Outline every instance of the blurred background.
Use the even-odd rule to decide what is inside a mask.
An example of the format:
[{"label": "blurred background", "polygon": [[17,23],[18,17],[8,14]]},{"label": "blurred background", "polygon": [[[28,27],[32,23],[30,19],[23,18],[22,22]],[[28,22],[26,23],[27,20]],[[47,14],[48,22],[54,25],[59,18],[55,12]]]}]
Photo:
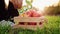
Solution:
[{"label": "blurred background", "polygon": [[[50,14],[55,15],[59,15],[60,13],[60,9],[59,11],[60,7],[60,0],[28,0],[30,1],[34,1],[30,3],[32,4],[32,6],[40,10],[38,11],[40,12],[48,15],[52,15]],[[26,5],[27,5],[26,2],[26,0],[23,0],[23,6]]]}]

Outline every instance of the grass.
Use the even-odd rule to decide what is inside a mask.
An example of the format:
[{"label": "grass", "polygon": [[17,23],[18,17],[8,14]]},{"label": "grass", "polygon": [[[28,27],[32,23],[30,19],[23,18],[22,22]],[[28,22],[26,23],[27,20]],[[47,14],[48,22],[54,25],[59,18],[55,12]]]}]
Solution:
[{"label": "grass", "polygon": [[[39,27],[36,31],[27,29],[17,28],[19,29],[12,29],[11,33],[12,32],[14,32],[10,34],[60,34],[60,16],[44,16],[46,17],[48,22],[47,21],[47,25],[45,22],[44,27],[43,29],[39,29]],[[7,30],[6,29],[6,31],[7,31]],[[0,32],[1,32],[1,31],[0,30]]]},{"label": "grass", "polygon": [[59,25],[60,27],[60,16],[46,16],[46,17],[48,21],[48,25],[47,23],[48,26],[46,27],[51,28],[60,28]]},{"label": "grass", "polygon": [[60,34],[59,30],[60,32],[60,16],[46,16],[47,20],[48,20],[48,24],[46,25],[45,23],[45,28],[48,30],[46,31],[50,33],[47,34]]},{"label": "grass", "polygon": [[[25,29],[24,31],[23,29],[19,30],[18,34],[60,34],[60,16],[44,16],[46,17],[48,22],[47,21],[47,25],[45,22],[44,27],[43,29],[39,29],[39,27],[36,31]],[[22,30],[22,31],[21,32],[21,30]]]}]

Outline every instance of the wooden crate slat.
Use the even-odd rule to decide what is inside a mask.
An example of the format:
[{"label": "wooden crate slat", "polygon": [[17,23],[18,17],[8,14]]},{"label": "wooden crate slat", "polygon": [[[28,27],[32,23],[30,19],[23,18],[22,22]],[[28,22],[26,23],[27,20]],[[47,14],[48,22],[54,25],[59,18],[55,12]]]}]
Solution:
[{"label": "wooden crate slat", "polygon": [[21,17],[19,18],[15,17],[14,20],[16,22],[40,22],[41,20],[41,18],[39,17]]}]

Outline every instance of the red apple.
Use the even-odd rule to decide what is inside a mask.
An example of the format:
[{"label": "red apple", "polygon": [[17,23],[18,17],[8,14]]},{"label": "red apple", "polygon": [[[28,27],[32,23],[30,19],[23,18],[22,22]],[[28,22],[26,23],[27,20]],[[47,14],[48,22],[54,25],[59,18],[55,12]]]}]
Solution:
[{"label": "red apple", "polygon": [[28,22],[28,25],[37,25],[37,23],[35,22]]},{"label": "red apple", "polygon": [[25,25],[24,22],[19,22],[18,26],[19,25]]}]

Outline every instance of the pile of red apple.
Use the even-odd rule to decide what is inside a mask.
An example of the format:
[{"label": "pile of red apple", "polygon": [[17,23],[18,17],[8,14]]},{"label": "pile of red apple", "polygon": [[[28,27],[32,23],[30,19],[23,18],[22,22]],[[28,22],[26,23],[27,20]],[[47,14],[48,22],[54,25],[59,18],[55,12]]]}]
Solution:
[{"label": "pile of red apple", "polygon": [[[28,16],[26,17],[41,17],[43,15],[36,12],[38,11],[32,9],[25,12],[27,13],[24,13]],[[26,24],[31,25],[37,25],[37,23],[35,22],[29,22]],[[19,23],[22,24],[24,25],[24,22]],[[43,22],[38,23],[41,25],[42,23]]]}]

